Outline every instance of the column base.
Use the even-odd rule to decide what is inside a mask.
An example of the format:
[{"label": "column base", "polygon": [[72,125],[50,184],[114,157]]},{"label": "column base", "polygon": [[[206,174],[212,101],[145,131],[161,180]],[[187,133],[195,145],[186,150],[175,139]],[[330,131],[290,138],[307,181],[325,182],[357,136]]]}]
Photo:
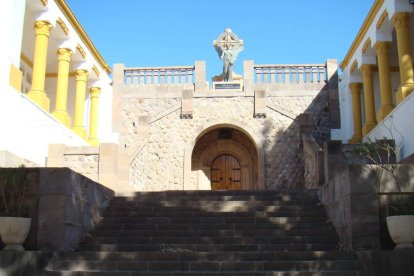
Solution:
[{"label": "column base", "polygon": [[64,111],[56,110],[52,112],[52,115],[63,124],[67,127],[70,128],[71,122],[71,118],[68,113],[69,112]]},{"label": "column base", "polygon": [[80,126],[74,126],[73,128],[72,126],[72,131],[82,138],[82,139],[86,140],[86,131],[84,127]]},{"label": "column base", "polygon": [[362,138],[362,135],[360,134],[355,135],[355,133],[348,141],[349,144],[356,144],[360,142]]},{"label": "column base", "polygon": [[50,108],[50,100],[45,92],[40,90],[31,90],[27,95],[31,100],[47,112],[49,112]]},{"label": "column base", "polygon": [[407,84],[400,85],[400,86],[397,92],[396,97],[396,101],[398,105],[403,99],[405,99],[413,90],[414,92],[414,83],[405,83]]},{"label": "column base", "polygon": [[363,137],[365,137],[370,131],[371,133],[371,130],[375,128],[377,124],[376,122],[366,122],[365,126],[363,127],[362,132]]},{"label": "column base", "polygon": [[89,140],[88,138],[88,143],[92,146],[99,146],[100,144],[99,139],[95,138],[90,138]]}]

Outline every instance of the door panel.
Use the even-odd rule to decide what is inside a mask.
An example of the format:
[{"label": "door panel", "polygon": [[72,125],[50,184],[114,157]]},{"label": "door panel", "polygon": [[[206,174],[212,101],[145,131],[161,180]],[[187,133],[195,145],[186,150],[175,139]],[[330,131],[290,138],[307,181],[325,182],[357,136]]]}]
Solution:
[{"label": "door panel", "polygon": [[241,189],[241,183],[240,162],[232,155],[225,154],[219,156],[212,162],[211,167],[211,186],[212,190],[234,190]]}]

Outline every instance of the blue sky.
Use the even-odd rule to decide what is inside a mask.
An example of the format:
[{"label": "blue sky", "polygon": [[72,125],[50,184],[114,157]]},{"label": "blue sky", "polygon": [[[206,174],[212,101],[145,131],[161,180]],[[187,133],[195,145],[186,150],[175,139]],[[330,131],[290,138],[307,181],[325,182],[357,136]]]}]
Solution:
[{"label": "blue sky", "polygon": [[253,0],[146,0],[65,0],[95,45],[110,66],[116,63],[124,63],[127,67],[185,65],[193,65],[195,60],[206,60],[208,78],[221,73],[222,64],[211,43],[228,27],[245,42],[244,51],[240,53],[235,64],[235,72],[242,74],[242,60],[254,60],[255,64],[267,64],[324,63],[327,58],[343,59],[375,0]]}]

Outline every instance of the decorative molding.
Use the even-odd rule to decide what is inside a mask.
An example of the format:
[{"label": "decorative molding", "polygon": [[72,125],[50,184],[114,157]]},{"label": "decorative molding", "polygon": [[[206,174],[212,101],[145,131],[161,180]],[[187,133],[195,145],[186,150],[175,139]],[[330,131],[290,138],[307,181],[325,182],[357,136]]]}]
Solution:
[{"label": "decorative molding", "polygon": [[[50,72],[51,73],[46,73],[46,78],[56,78],[58,77],[58,73]],[[69,75],[69,77],[76,77],[76,72],[70,72]]]},{"label": "decorative molding", "polygon": [[377,55],[389,55],[390,49],[390,43],[386,41],[380,41],[382,42],[377,42],[376,47],[375,45],[376,49]]},{"label": "decorative molding", "polygon": [[352,64],[350,68],[350,73],[353,73],[357,67],[357,63],[358,65],[357,60],[355,60]]},{"label": "decorative molding", "polygon": [[378,31],[381,27],[386,18],[387,18],[388,14],[388,13],[386,9],[382,14],[377,22],[376,27],[376,28]]},{"label": "decorative molding", "polygon": [[408,28],[410,23],[410,17],[409,13],[403,12],[399,13],[396,13],[394,17],[394,24],[395,28],[399,29],[400,28]]},{"label": "decorative molding", "polygon": [[76,80],[79,81],[84,81],[86,82],[88,78],[89,74],[89,72],[87,70],[79,69],[75,71]]},{"label": "decorative molding", "polygon": [[63,13],[75,30],[79,36],[99,63],[101,66],[108,74],[112,72],[109,66],[105,61],[96,48],[76,18],[65,1],[66,0],[55,0],[56,3],[59,8]]},{"label": "decorative molding", "polygon": [[362,48],[362,52],[364,55],[366,51],[371,42],[370,38],[368,38],[364,44]]},{"label": "decorative molding", "polygon": [[86,53],[85,51],[80,44],[77,44],[76,48],[84,59],[86,58]]},{"label": "decorative molding", "polygon": [[98,76],[100,76],[100,72],[96,66],[97,65],[93,65],[92,70],[95,72],[96,76],[100,77]]},{"label": "decorative molding", "polygon": [[63,60],[70,61],[71,57],[73,53],[70,49],[64,48],[60,48],[57,50],[58,60],[58,61]]},{"label": "decorative molding", "polygon": [[101,88],[99,87],[91,87],[89,90],[89,91],[91,98],[99,98],[101,92]]},{"label": "decorative molding", "polygon": [[40,1],[45,8],[48,4],[48,0],[40,0]]},{"label": "decorative molding", "polygon": [[69,34],[69,30],[68,28],[61,18],[59,17],[57,20],[58,25],[59,25],[67,37]]},{"label": "decorative molding", "polygon": [[350,48],[343,61],[341,62],[340,67],[343,70],[349,63],[354,54],[361,42],[368,30],[384,2],[384,0],[376,0],[364,22],[357,35]]},{"label": "decorative molding", "polygon": [[47,21],[46,21],[39,20],[34,22],[35,35],[44,35],[48,37],[49,37],[50,33],[50,29],[51,30],[53,26]]},{"label": "decorative molding", "polygon": [[29,67],[33,69],[33,62],[26,56],[22,53],[20,55],[21,60],[26,63]]},{"label": "decorative molding", "polygon": [[375,66],[371,64],[362,64],[360,70],[363,76],[372,76],[375,69]]},{"label": "decorative molding", "polygon": [[361,92],[362,84],[363,83],[349,83],[349,86],[351,93],[355,93],[359,94]]}]

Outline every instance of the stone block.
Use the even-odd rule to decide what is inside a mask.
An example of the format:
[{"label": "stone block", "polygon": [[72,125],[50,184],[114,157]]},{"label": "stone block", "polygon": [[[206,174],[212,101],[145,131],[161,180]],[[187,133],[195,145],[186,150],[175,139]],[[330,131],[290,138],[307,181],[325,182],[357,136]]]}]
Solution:
[{"label": "stone block", "polygon": [[64,154],[66,150],[66,146],[62,144],[50,144],[48,148],[48,154],[47,163],[47,167],[64,167]]},{"label": "stone block", "polygon": [[258,118],[262,118],[266,117],[267,102],[266,91],[264,90],[257,90],[255,91],[254,106],[254,117]]},{"label": "stone block", "polygon": [[193,116],[193,91],[191,90],[184,90],[182,96],[182,98],[181,103],[182,103],[181,108],[181,118],[186,118],[191,119]]}]

